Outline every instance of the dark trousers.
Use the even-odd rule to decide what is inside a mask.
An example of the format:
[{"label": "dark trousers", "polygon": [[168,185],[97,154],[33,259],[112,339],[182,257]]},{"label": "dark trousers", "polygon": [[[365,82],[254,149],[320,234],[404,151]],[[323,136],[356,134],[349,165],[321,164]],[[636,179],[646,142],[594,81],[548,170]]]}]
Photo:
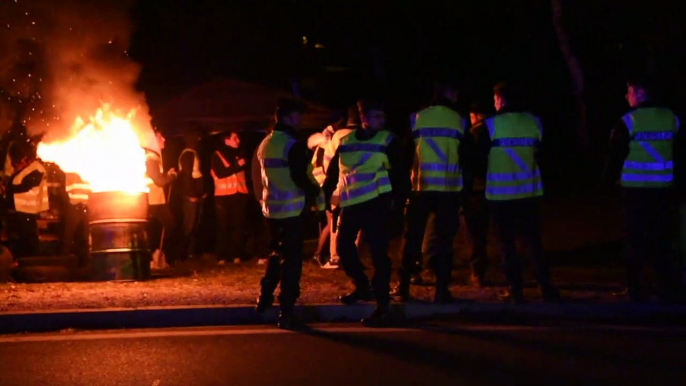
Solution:
[{"label": "dark trousers", "polygon": [[267,219],[270,232],[270,247],[271,251],[263,279],[261,281],[261,295],[267,297],[272,296],[279,282],[281,283],[281,291],[279,297],[279,301],[282,312],[288,313],[292,312],[296,301],[300,294],[300,280],[303,261],[302,257],[304,232],[304,220],[303,215],[285,219]]},{"label": "dark trousers", "polygon": [[[161,248],[166,258],[167,262],[171,264],[176,261],[178,255],[176,245],[174,238],[174,230],[176,222],[167,204],[160,205],[149,205],[149,243],[151,252]],[[161,238],[164,233],[164,239]]]},{"label": "dark trousers", "polygon": [[364,267],[362,263],[355,243],[360,229],[363,233],[365,241],[369,244],[373,266],[375,271],[371,283],[379,306],[387,307],[390,301],[390,281],[392,264],[388,254],[389,237],[390,195],[386,194],[365,202],[342,208],[339,221],[337,244],[337,250],[346,275],[352,279],[357,290],[369,290],[369,280],[364,272]]},{"label": "dark trousers", "polygon": [[677,262],[672,252],[672,243],[676,229],[676,211],[670,191],[665,189],[625,189],[624,194],[626,214],[626,221],[627,251],[626,255],[627,263],[628,287],[630,292],[640,292],[640,273],[645,262],[653,266],[658,280],[658,295],[663,298],[674,296],[678,287],[679,277],[677,269]]},{"label": "dark trousers", "polygon": [[37,219],[39,215],[17,212],[8,214],[8,231],[10,250],[15,258],[38,256],[40,247]]},{"label": "dark trousers", "polygon": [[529,257],[534,267],[536,280],[543,291],[551,289],[550,274],[548,264],[543,258],[543,248],[541,236],[540,206],[541,201],[537,198],[506,201],[490,201],[490,207],[493,221],[498,239],[498,247],[501,255],[505,273],[510,286],[515,291],[523,290],[522,262],[517,250],[516,242],[518,237],[529,252]]},{"label": "dark trousers", "polygon": [[61,255],[66,256],[74,253],[77,257],[81,266],[85,265],[88,255],[88,214],[86,206],[82,204],[72,205],[71,204],[66,207],[64,230],[62,242],[62,248]]},{"label": "dark trousers", "polygon": [[484,276],[488,265],[487,244],[490,222],[490,216],[488,204],[483,191],[477,191],[465,196],[463,204],[467,240],[469,248],[469,261],[473,274],[479,276]]},{"label": "dark trousers", "polygon": [[[422,253],[422,243],[427,230],[432,233],[428,237],[427,250],[430,256],[430,263],[436,275],[436,283],[437,289],[446,290],[450,282],[453,263],[453,242],[459,226],[459,215],[460,193],[448,192],[418,192],[410,195],[407,211],[407,226],[405,234],[405,241],[401,271],[401,279],[405,284],[409,283],[409,277],[421,269]],[[433,224],[427,227],[431,213]]]},{"label": "dark trousers", "polygon": [[186,258],[197,253],[196,242],[196,238],[202,203],[201,199],[187,197],[183,197],[182,207],[183,219],[183,230],[181,252],[181,257]]},{"label": "dark trousers", "polygon": [[234,194],[232,195],[215,197],[216,212],[217,220],[217,254],[219,258],[224,260],[238,258],[245,258],[245,249],[247,238],[247,227],[246,216],[249,197],[245,194]]}]

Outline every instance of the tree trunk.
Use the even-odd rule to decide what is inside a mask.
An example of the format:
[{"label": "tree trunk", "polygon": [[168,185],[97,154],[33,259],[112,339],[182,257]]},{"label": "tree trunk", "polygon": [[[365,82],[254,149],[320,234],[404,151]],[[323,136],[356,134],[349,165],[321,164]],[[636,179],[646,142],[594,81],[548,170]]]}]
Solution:
[{"label": "tree trunk", "polygon": [[558,40],[559,46],[568,68],[573,83],[572,88],[572,92],[575,97],[576,101],[577,116],[576,129],[577,134],[583,146],[587,148],[589,135],[588,131],[586,105],[584,99],[584,79],[583,72],[576,57],[571,49],[568,36],[562,23],[562,0],[551,0],[552,20]]}]

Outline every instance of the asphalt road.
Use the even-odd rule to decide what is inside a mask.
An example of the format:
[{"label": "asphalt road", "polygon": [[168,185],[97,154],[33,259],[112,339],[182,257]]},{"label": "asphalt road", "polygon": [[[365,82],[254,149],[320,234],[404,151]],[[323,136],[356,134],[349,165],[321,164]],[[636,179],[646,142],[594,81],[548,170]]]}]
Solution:
[{"label": "asphalt road", "polygon": [[558,326],[546,327],[434,324],[405,329],[374,330],[344,325],[316,326],[307,333],[284,332],[267,327],[170,329],[21,335],[0,337],[0,385],[154,385],[428,385],[489,384],[594,384],[602,385],[683,384],[686,379],[686,328],[660,328],[580,326]]}]

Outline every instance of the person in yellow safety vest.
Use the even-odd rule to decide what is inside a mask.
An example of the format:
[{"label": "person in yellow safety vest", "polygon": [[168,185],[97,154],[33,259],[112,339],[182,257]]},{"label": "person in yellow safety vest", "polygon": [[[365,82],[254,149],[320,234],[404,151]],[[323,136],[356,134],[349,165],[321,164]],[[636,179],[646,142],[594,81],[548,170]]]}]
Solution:
[{"label": "person in yellow safety vest", "polygon": [[247,226],[246,212],[249,202],[248,190],[245,177],[246,161],[240,149],[240,138],[237,132],[229,132],[223,136],[223,142],[212,156],[211,171],[215,187],[214,196],[217,224],[217,243],[216,248],[219,261],[231,261],[239,263],[246,258]]},{"label": "person in yellow safety vest", "polygon": [[49,210],[49,201],[46,170],[41,161],[36,156],[35,144],[29,140],[15,142],[10,150],[10,156],[14,172],[10,178],[6,189],[7,206],[9,210],[8,217],[8,230],[11,253],[17,258],[35,256],[39,254],[39,238],[37,221],[40,213]]},{"label": "person in yellow safety vest", "polygon": [[490,206],[493,222],[497,232],[498,240],[509,288],[499,294],[502,300],[517,303],[524,303],[521,259],[517,252],[516,237],[519,236],[533,263],[536,279],[544,301],[549,302],[557,301],[561,295],[551,282],[548,265],[544,259],[541,232],[540,207],[543,188],[539,166],[539,149],[542,138],[542,128],[539,118],[516,107],[517,97],[513,96],[511,88],[505,83],[499,83],[494,88],[494,104],[497,114],[485,120],[485,124],[478,136],[477,162],[487,166],[474,169],[486,171],[486,189],[485,194]]},{"label": "person in yellow safety vest", "polygon": [[626,230],[628,245],[626,260],[627,266],[627,290],[630,301],[639,302],[646,300],[646,294],[640,280],[642,266],[646,261],[653,266],[658,280],[658,298],[664,302],[672,302],[681,299],[680,276],[672,250],[673,236],[676,230],[677,208],[674,198],[675,173],[684,167],[683,158],[679,158],[679,154],[684,148],[684,135],[678,118],[670,109],[656,105],[651,99],[655,91],[649,79],[636,78],[628,80],[626,98],[631,108],[612,131],[610,152],[604,175],[606,182],[621,182],[626,210]]},{"label": "person in yellow safety vest", "polygon": [[[356,104],[348,108],[346,126],[334,132],[331,139],[324,148],[324,154],[322,162],[322,167],[326,173],[333,157],[340,144],[341,139],[361,127],[358,109]],[[329,261],[324,264],[321,268],[328,269],[338,269],[340,266],[340,257],[337,250],[338,228],[338,220],[340,212],[338,188],[332,194],[330,201],[330,210],[326,210],[327,220],[330,225],[330,254]],[[359,246],[361,239],[362,233],[361,229],[358,233],[355,245]]]},{"label": "person in yellow safety vest", "polygon": [[65,209],[65,219],[63,236],[62,241],[62,256],[67,256],[74,252],[79,259],[80,265],[85,265],[88,254],[88,228],[87,207],[89,196],[91,189],[89,184],[81,179],[79,175],[75,173],[65,173],[65,190],[68,197],[68,202],[63,205]]},{"label": "person in yellow safety vest", "polygon": [[[431,264],[436,276],[436,286],[434,302],[441,304],[450,303],[454,301],[449,289],[453,263],[453,242],[459,226],[459,213],[461,193],[463,189],[465,176],[463,170],[469,159],[466,154],[473,145],[466,121],[454,108],[458,98],[458,91],[455,85],[444,82],[438,85],[435,101],[428,107],[418,112],[415,117],[412,131],[415,147],[411,178],[412,188],[407,207],[407,225],[405,235],[405,241],[399,285],[395,293],[401,300],[406,301],[410,298],[410,280],[414,270],[422,266],[416,262],[422,260],[422,243],[428,228],[432,233],[428,238]],[[434,223],[429,224],[430,217]]]},{"label": "person in yellow safety vest", "polygon": [[[146,177],[149,179],[148,184],[149,192],[148,196],[149,208],[149,234],[150,250],[154,251],[160,248],[160,244],[163,243],[163,248],[158,252],[163,254],[169,264],[175,263],[176,252],[174,236],[174,229],[176,222],[167,202],[165,191],[173,182],[177,176],[176,168],[171,168],[168,172],[164,173],[163,162],[161,152],[164,149],[166,140],[162,133],[156,130],[155,133],[155,141],[158,149],[145,148],[146,164]],[[161,239],[164,233],[164,241]]]},{"label": "person in yellow safety vest", "polygon": [[[384,129],[385,123],[385,111],[381,102],[361,101],[358,104],[363,126],[342,138],[329,166],[324,186],[325,195],[329,204],[334,190],[338,189],[341,209],[338,242],[338,250],[343,268],[355,285],[355,291],[340,297],[343,304],[351,304],[376,298],[377,306],[372,315],[362,322],[369,326],[383,326],[393,323],[389,312],[390,294],[391,261],[388,255],[390,215],[395,204],[404,203],[403,196],[409,184],[402,166],[402,149],[396,136]],[[359,229],[364,231],[365,239],[369,244],[375,272],[371,283],[365,274],[355,242]]]},{"label": "person in yellow safety vest", "polygon": [[[316,133],[311,135],[308,139],[308,148],[314,151],[311,163],[313,177],[319,186],[322,186],[326,177],[326,171],[324,164],[325,151],[333,136],[345,123],[345,116],[339,111],[335,117],[336,122],[326,127],[322,133]],[[314,261],[324,269],[334,269],[338,268],[337,262],[331,262],[331,255],[325,256],[329,251],[324,250],[331,237],[331,228],[332,218],[331,213],[324,210],[324,196],[322,190],[317,203],[320,216],[319,220],[320,226],[319,225],[320,233],[317,247],[313,257]]]},{"label": "person in yellow safety vest", "polygon": [[183,228],[182,243],[180,254],[181,258],[184,259],[191,257],[197,252],[196,244],[198,223],[201,215],[204,198],[203,176],[200,167],[200,161],[196,149],[200,139],[197,133],[190,132],[185,135],[185,148],[180,154],[178,163],[179,169],[179,174],[177,181],[178,191],[182,201]]},{"label": "person in yellow safety vest", "polygon": [[279,296],[280,312],[278,327],[282,329],[296,329],[303,323],[294,316],[295,303],[300,294],[300,282],[304,236],[304,214],[309,196],[315,198],[319,193],[320,187],[311,180],[308,171],[309,160],[306,142],[297,140],[293,137],[300,128],[305,105],[296,99],[282,98],[277,101],[276,124],[259,146],[252,161],[252,178],[255,196],[261,203],[263,215],[267,220],[271,236],[270,245],[271,253],[268,259],[265,274],[260,283],[260,294],[257,300],[256,311],[262,313],[273,304],[275,290],[280,281],[281,292]]}]

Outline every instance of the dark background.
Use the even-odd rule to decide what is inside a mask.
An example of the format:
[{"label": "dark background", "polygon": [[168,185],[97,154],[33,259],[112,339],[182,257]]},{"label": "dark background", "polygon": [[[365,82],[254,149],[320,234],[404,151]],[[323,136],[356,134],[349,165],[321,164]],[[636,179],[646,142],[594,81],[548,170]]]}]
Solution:
[{"label": "dark background", "polygon": [[156,106],[192,87],[218,77],[232,77],[289,89],[297,81],[302,97],[334,107],[345,105],[364,95],[382,95],[389,105],[390,125],[400,133],[407,124],[407,115],[429,99],[434,75],[442,71],[455,74],[464,82],[463,105],[478,101],[492,109],[491,88],[496,81],[507,80],[527,87],[530,108],[544,119],[547,147],[547,185],[574,187],[579,179],[592,180],[598,175],[611,126],[628,108],[624,99],[626,76],[638,72],[650,72],[662,85],[662,100],[679,113],[683,112],[684,92],[680,69],[684,68],[684,29],[673,1],[562,1],[562,20],[574,54],[578,57],[585,79],[584,99],[587,105],[589,139],[584,147],[575,132],[576,112],[571,79],[554,31],[550,1],[281,1],[139,0],[132,12],[135,29],[128,54],[143,66],[138,86],[147,95],[154,118]]}]

